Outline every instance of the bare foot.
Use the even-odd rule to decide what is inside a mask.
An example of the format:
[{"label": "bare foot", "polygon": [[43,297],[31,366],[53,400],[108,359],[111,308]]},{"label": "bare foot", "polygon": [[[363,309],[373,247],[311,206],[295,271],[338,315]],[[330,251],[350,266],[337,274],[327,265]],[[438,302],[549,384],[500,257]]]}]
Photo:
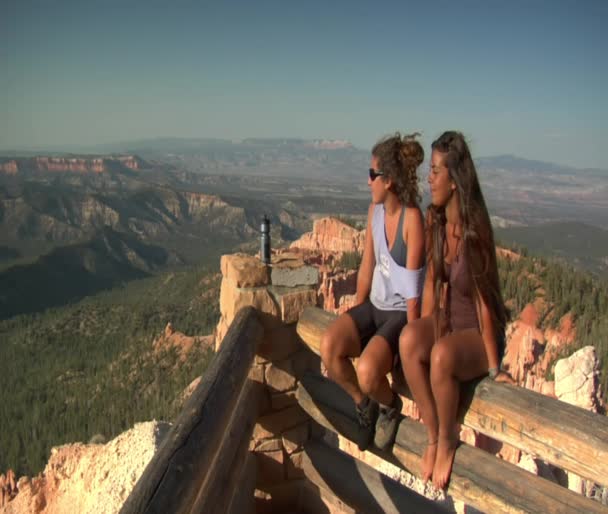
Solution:
[{"label": "bare foot", "polygon": [[432,480],[435,487],[439,489],[445,489],[449,481],[456,449],[458,445],[458,438],[446,438],[440,436],[438,441],[436,457],[433,470]]},{"label": "bare foot", "polygon": [[434,440],[436,441],[427,443],[427,445],[423,455],[421,463],[422,475],[422,479],[425,483],[429,481],[433,474],[433,470],[435,462],[437,450],[438,441]]}]

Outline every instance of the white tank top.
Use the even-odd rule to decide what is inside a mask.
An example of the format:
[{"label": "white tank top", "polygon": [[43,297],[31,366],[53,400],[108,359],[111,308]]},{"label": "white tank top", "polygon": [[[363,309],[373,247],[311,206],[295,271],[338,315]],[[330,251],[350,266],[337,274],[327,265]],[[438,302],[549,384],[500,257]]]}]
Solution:
[{"label": "white tank top", "polygon": [[376,263],[373,273],[370,301],[378,310],[398,310],[407,311],[407,305],[406,300],[411,298],[420,297],[423,283],[424,267],[417,270],[411,270],[397,264],[390,253],[385,236],[385,214],[384,205],[374,205],[371,225],[375,259]]}]

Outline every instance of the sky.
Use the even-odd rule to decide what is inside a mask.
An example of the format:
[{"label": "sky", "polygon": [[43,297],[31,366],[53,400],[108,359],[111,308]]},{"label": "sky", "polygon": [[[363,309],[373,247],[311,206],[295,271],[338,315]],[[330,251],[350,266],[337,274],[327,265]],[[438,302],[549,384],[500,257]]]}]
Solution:
[{"label": "sky", "polygon": [[348,139],[356,146],[367,150],[382,136],[394,131],[421,132],[426,146],[445,129],[459,129],[468,137],[474,156],[508,154],[573,166],[608,169],[603,148],[608,140],[608,30],[608,2],[601,0],[573,1],[509,0],[408,2],[318,1],[122,1],[0,0],[0,149],[66,148],[159,137],[225,138],[286,137]]}]

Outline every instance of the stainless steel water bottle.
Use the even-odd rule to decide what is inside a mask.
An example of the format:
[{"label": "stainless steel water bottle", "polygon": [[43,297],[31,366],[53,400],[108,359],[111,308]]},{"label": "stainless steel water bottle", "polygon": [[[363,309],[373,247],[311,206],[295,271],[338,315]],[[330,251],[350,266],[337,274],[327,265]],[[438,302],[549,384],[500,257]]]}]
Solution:
[{"label": "stainless steel water bottle", "polygon": [[261,244],[260,257],[262,261],[266,264],[270,264],[271,260],[270,255],[271,254],[270,250],[271,246],[270,235],[270,221],[265,213],[261,225]]}]

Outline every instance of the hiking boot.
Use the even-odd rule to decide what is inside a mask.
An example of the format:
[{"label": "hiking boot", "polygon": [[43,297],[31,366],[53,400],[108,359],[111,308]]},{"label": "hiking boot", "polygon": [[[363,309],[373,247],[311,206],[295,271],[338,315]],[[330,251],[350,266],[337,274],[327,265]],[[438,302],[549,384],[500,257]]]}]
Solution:
[{"label": "hiking boot", "polygon": [[357,436],[357,444],[360,451],[365,451],[373,441],[376,422],[378,415],[379,407],[377,402],[367,396],[359,405],[356,405],[356,412],[359,428]]},{"label": "hiking boot", "polygon": [[387,407],[383,405],[380,406],[378,418],[376,423],[374,443],[380,450],[385,450],[394,442],[399,423],[399,417],[401,413],[402,405],[402,401],[399,395],[395,394],[391,407]]}]

